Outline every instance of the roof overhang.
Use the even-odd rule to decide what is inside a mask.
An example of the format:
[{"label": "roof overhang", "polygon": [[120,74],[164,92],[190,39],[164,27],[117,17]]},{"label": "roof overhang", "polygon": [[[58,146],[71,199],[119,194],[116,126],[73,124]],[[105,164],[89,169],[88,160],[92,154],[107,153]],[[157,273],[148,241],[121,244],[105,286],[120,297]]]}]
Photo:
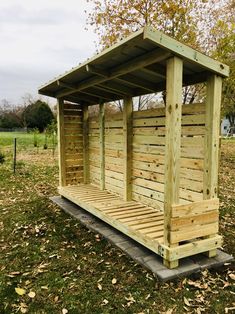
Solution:
[{"label": "roof overhang", "polygon": [[229,67],[160,32],[149,27],[145,27],[137,32],[93,57],[82,64],[40,87],[39,93],[44,95],[62,99],[73,102],[80,103],[86,103],[90,105],[122,99],[127,96],[137,96],[161,91],[165,90],[166,82],[166,61],[173,56],[177,56],[183,59],[183,86],[204,82],[210,72],[226,78],[229,74]]}]

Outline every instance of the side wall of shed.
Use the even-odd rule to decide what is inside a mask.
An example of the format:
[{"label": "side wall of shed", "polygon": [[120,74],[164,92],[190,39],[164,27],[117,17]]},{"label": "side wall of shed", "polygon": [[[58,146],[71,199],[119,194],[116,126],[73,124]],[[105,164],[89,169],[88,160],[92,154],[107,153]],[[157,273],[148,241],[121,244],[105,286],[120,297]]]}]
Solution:
[{"label": "side wall of shed", "polygon": [[91,183],[97,186],[100,186],[100,158],[99,137],[99,118],[98,116],[90,117],[89,115],[89,122],[88,137],[89,163],[88,162],[89,167],[90,179],[90,183]]},{"label": "side wall of shed", "polygon": [[84,179],[83,172],[83,139],[82,116],[82,109],[80,105],[75,104],[65,103],[61,100],[58,103],[58,122],[59,154],[60,182],[60,186],[75,185],[82,183]]},{"label": "side wall of shed", "polygon": [[124,168],[123,161],[123,147],[124,143],[123,138],[123,117],[122,113],[118,113],[113,116],[109,116],[105,115],[105,140],[104,138],[105,146],[105,187],[108,191],[116,193],[123,197],[124,193],[123,186],[123,178],[124,180],[123,172]]},{"label": "side wall of shed", "polygon": [[[141,201],[151,206],[159,208],[163,208],[164,197],[165,147],[165,108],[134,112],[133,117],[133,126],[133,200]],[[205,104],[194,104],[192,105],[184,105],[182,108],[182,129],[181,148],[180,171],[180,204],[203,200],[203,171],[204,149],[205,121]]]}]

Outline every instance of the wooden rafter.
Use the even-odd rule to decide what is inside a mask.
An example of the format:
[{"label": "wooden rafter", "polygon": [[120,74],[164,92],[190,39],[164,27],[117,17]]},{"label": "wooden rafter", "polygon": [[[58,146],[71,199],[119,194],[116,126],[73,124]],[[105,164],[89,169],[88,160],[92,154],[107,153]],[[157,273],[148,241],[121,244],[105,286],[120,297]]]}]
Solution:
[{"label": "wooden rafter", "polygon": [[[90,78],[80,83],[74,90],[70,90],[63,92],[57,94],[56,97],[59,98],[72,94],[76,92],[81,91],[91,86],[113,79],[140,68],[144,67],[153,63],[159,62],[165,60],[170,57],[171,53],[167,53],[160,49],[155,49],[153,50],[148,53],[135,58],[110,70],[110,74],[106,76],[104,76],[104,72],[102,75],[101,73],[96,76]],[[89,65],[88,64],[86,68],[89,72]]]}]

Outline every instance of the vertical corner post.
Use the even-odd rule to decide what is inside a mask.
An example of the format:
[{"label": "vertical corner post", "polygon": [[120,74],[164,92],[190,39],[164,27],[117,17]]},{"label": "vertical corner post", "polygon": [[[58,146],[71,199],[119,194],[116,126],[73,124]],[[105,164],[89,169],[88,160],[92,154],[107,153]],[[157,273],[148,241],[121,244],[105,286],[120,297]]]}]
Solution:
[{"label": "vertical corner post", "polygon": [[[205,127],[206,131],[205,136],[205,148],[204,167],[203,190],[203,199],[208,199],[217,198],[218,192],[218,175],[219,163],[220,141],[220,114],[221,104],[222,82],[222,77],[215,74],[211,74],[207,80],[207,86],[206,109],[206,116]],[[206,253],[208,257],[216,256],[216,249],[209,251]],[[213,235],[207,237],[213,237]]]},{"label": "vertical corner post", "polygon": [[84,104],[82,108],[83,116],[82,114],[83,120],[82,119],[83,129],[83,166],[84,180],[84,184],[88,184],[90,182],[89,163],[89,116],[88,105],[86,104]]},{"label": "vertical corner post", "polygon": [[219,156],[219,151],[220,119],[221,100],[222,84],[222,77],[213,74],[208,77],[207,82],[207,87],[206,110],[206,119],[205,124],[206,128],[205,141],[205,148],[204,169],[203,192],[203,198],[206,199],[216,198],[218,193],[218,178]]},{"label": "vertical corner post", "polygon": [[132,120],[133,106],[132,97],[126,97],[123,101],[123,123],[124,149],[123,153],[124,159],[124,173],[123,177],[124,183],[124,200],[129,202],[132,198]]},{"label": "vertical corner post", "polygon": [[57,116],[58,130],[58,142],[59,162],[59,186],[62,187],[66,185],[66,174],[65,153],[65,145],[64,126],[64,100],[60,98],[58,99],[57,100],[57,112],[58,118]]},{"label": "vertical corner post", "polygon": [[100,189],[103,190],[105,189],[105,143],[104,139],[105,133],[104,135],[105,128],[105,124],[104,107],[104,103],[100,103],[99,106],[99,121],[100,139],[99,143],[100,147]]},{"label": "vertical corner post", "polygon": [[[165,149],[165,172],[164,217],[164,244],[172,248],[171,241],[171,231],[172,205],[179,203],[180,172],[180,161],[181,139],[181,126],[182,104],[182,86],[183,64],[183,60],[177,57],[173,57],[167,61],[166,99],[166,131],[165,138],[166,136]],[[164,264],[169,268],[174,268],[178,266],[178,260],[172,261],[171,262],[165,259]]]}]

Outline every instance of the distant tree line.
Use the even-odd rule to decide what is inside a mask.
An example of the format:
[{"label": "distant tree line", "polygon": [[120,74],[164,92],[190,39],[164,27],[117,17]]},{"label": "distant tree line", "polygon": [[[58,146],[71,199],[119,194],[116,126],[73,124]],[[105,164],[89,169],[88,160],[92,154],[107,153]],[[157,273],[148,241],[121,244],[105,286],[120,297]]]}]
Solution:
[{"label": "distant tree line", "polygon": [[55,119],[54,115],[51,109],[47,103],[39,99],[40,100],[31,100],[27,105],[14,107],[10,106],[6,100],[2,101],[2,104],[0,104],[0,128],[10,129],[15,128],[37,128],[41,132]]}]

